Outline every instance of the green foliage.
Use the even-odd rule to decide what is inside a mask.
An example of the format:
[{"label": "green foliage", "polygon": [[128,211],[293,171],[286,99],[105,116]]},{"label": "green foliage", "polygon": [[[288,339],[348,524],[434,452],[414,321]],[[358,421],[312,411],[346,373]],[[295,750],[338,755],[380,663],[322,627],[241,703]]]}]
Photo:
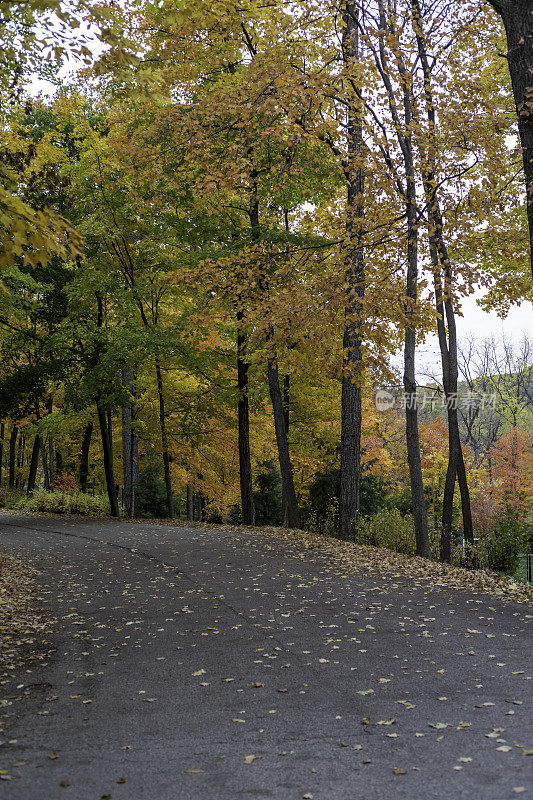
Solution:
[{"label": "green foliage", "polygon": [[136,515],[151,518],[165,518],[168,514],[165,484],[162,475],[160,459],[159,455],[154,452],[145,455],[140,471],[139,478],[135,491],[136,503]]},{"label": "green foliage", "polygon": [[525,550],[527,541],[531,535],[531,530],[517,514],[508,508],[499,520],[495,529],[476,543],[474,550],[480,562],[480,566],[508,574],[513,574],[517,569],[519,562],[519,554]]},{"label": "green foliage", "polygon": [[48,492],[40,489],[28,497],[23,497],[19,501],[17,506],[18,510],[27,511],[73,514],[85,516],[100,516],[109,514],[109,505],[106,495],[97,495],[93,496],[79,492],[74,493],[57,491]]},{"label": "green foliage", "polygon": [[329,503],[319,516],[315,511],[311,511],[308,515],[306,525],[309,530],[313,533],[329,536],[335,536],[337,532],[339,515],[339,500],[335,497],[329,500]]},{"label": "green foliage", "polygon": [[262,464],[262,470],[257,476],[256,480],[258,488],[254,493],[254,501],[257,525],[271,525],[276,526],[281,524],[282,503],[281,486],[281,480],[278,468],[273,460],[269,460]]},{"label": "green foliage", "polygon": [[[338,519],[340,476],[340,469],[336,467],[327,469],[316,474],[309,488],[309,500],[305,515],[309,527],[314,531],[331,535],[336,527]],[[380,478],[367,471],[362,472],[360,490],[360,512],[363,517],[374,514],[386,505],[387,497],[386,491]]]},{"label": "green foliage", "polygon": [[362,519],[357,541],[379,547],[386,548],[407,555],[416,555],[416,545],[413,519],[411,515],[402,515],[399,509],[384,509],[366,519]]},{"label": "green foliage", "polygon": [[17,489],[9,487],[0,487],[0,508],[17,508],[20,501],[24,496],[23,492]]}]

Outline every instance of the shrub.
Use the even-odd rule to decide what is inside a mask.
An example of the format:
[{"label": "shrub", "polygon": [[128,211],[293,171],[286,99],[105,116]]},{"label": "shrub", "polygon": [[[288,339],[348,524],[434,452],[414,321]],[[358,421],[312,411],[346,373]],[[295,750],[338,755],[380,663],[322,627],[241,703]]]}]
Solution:
[{"label": "shrub", "polygon": [[[332,526],[336,529],[338,525],[338,513],[340,489],[340,468],[334,467],[325,470],[316,474],[309,488],[308,508],[304,510],[304,518],[307,526],[315,532],[330,535]],[[363,467],[360,488],[360,513],[364,516],[374,514],[386,505],[387,495],[382,480]]]},{"label": "shrub", "polygon": [[261,465],[262,470],[257,476],[256,480],[258,488],[254,493],[254,505],[257,525],[273,526],[277,526],[281,524],[282,505],[281,482],[280,474],[274,461],[270,460],[265,462]]},{"label": "shrub", "polygon": [[24,494],[21,490],[10,487],[0,487],[0,508],[17,508],[20,501],[24,496]]},{"label": "shrub", "polygon": [[53,486],[54,490],[66,493],[74,493],[80,491],[80,487],[78,483],[77,478],[73,473],[61,472],[55,478]]},{"label": "shrub", "polygon": [[519,553],[524,550],[530,534],[528,527],[519,517],[515,511],[509,508],[498,518],[495,529],[479,539],[474,548],[475,554],[478,558],[481,566],[497,571],[512,574],[516,571],[519,561]]},{"label": "shrub", "polygon": [[414,522],[411,515],[402,515],[399,510],[394,509],[385,509],[367,518],[362,518],[358,538],[359,542],[390,549],[408,555],[414,555],[416,551],[416,544],[414,530]]},{"label": "shrub", "polygon": [[93,496],[79,492],[75,493],[56,491],[48,492],[40,489],[28,497],[23,496],[19,501],[17,507],[23,511],[76,514],[86,516],[99,516],[109,514],[109,505],[107,497],[103,495]]},{"label": "shrub", "polygon": [[329,536],[335,536],[337,532],[339,519],[339,506],[337,498],[333,498],[323,513],[319,516],[313,511],[309,513],[307,524],[308,529],[313,533]]}]

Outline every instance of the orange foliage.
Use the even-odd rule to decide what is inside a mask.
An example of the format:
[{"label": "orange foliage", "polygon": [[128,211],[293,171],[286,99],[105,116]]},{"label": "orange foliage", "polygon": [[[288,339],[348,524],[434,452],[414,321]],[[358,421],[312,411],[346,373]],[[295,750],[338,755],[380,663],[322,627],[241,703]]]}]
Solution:
[{"label": "orange foliage", "polygon": [[70,494],[73,494],[81,490],[76,477],[73,473],[61,472],[56,477],[53,486],[54,490]]}]

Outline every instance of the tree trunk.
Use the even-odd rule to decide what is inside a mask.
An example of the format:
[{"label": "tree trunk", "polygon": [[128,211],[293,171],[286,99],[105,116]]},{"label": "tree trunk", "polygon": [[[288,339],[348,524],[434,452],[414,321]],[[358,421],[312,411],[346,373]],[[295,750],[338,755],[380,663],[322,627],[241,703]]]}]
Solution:
[{"label": "tree trunk", "polygon": [[[47,478],[48,482],[48,489],[50,490],[53,486],[55,479],[55,470],[54,447],[54,440],[53,433],[51,432],[47,436],[48,446],[48,460],[47,464],[48,470],[48,474]],[[53,414],[53,398],[50,394],[48,401],[47,408],[48,414]]]},{"label": "tree trunk", "polygon": [[39,435],[36,435],[33,445],[27,486],[27,496],[31,496],[35,488],[38,464],[39,454],[41,446],[41,440]]},{"label": "tree trunk", "polygon": [[[289,374],[285,374],[283,381],[283,412],[285,424],[285,428],[287,439],[289,435],[290,417],[290,378]],[[282,491],[282,527],[289,527],[289,512],[287,499]]]},{"label": "tree trunk", "polygon": [[503,21],[506,33],[508,50],[507,59],[517,114],[520,140],[522,149],[527,201],[527,215],[529,232],[531,268],[533,273],[533,2],[529,0],[488,0],[500,15]]},{"label": "tree trunk", "polygon": [[434,277],[435,299],[437,314],[437,329],[441,358],[444,390],[448,412],[449,446],[449,458],[444,493],[440,552],[442,560],[450,561],[454,487],[457,471],[461,472],[460,485],[464,534],[466,541],[473,542],[473,533],[470,500],[459,432],[457,409],[458,367],[458,355],[455,316],[453,301],[453,282],[452,267],[445,240],[443,220],[437,193],[438,189],[435,160],[436,146],[435,132],[437,122],[431,84],[432,78],[427,51],[419,0],[411,0],[416,33],[418,54],[424,75],[424,93],[428,120],[430,128],[430,142],[422,170],[424,189],[429,215],[429,247]]},{"label": "tree trunk", "polygon": [[41,436],[40,438],[40,450],[42,462],[43,469],[44,485],[44,489],[49,492],[50,489],[49,464],[47,451],[45,441]]},{"label": "tree trunk", "polygon": [[81,491],[85,493],[87,492],[87,486],[89,466],[89,457],[90,447],[93,429],[93,421],[89,421],[85,427],[83,435],[81,452],[80,467],[80,471],[79,475]]},{"label": "tree trunk", "polygon": [[187,521],[194,521],[194,494],[193,487],[189,484],[187,484],[187,497],[186,501],[187,507]]},{"label": "tree trunk", "polygon": [[159,417],[161,434],[164,471],[164,477],[166,490],[168,515],[171,520],[174,516],[171,474],[169,444],[166,421],[165,403],[161,368],[158,356],[156,356],[155,363],[156,369],[157,387],[159,402]]},{"label": "tree trunk", "polygon": [[453,502],[457,469],[457,462],[458,458],[455,445],[454,438],[449,428],[448,446],[448,461],[444,491],[441,526],[440,545],[440,560],[449,563],[451,559],[452,533],[453,513]]},{"label": "tree trunk", "polygon": [[17,467],[16,481],[15,482],[17,487],[22,484],[21,488],[23,488],[23,471],[25,460],[25,454],[26,438],[24,433],[21,434],[18,440]]},{"label": "tree trunk", "polygon": [[[283,520],[283,526],[290,528],[300,528],[299,508],[294,485],[293,470],[290,455],[282,394],[280,388],[278,366],[275,345],[271,344],[271,350],[268,356],[267,364],[268,382],[273,411],[276,438],[282,483],[282,507],[287,516]],[[271,325],[267,338],[267,343],[272,340],[274,331]]]},{"label": "tree trunk", "polygon": [[[138,437],[132,427],[137,415],[137,409],[134,399],[129,405],[122,407],[122,439],[123,461],[124,508],[126,516],[131,518],[135,516],[135,490],[139,475]],[[134,398],[134,373],[130,370],[124,370],[122,374],[122,383]]]},{"label": "tree trunk", "polygon": [[[404,366],[403,381],[405,396],[406,442],[410,480],[417,555],[431,559],[431,554],[421,461],[416,386],[416,310],[418,299],[418,212],[414,158],[412,140],[413,107],[412,96],[412,85],[400,52],[394,55],[402,81],[403,121],[388,68],[388,52],[382,38],[379,44],[381,74],[388,94],[390,111],[405,166],[405,188],[401,187],[405,203],[407,226],[407,255],[406,298],[404,304],[405,323],[404,346]],[[380,29],[384,31],[392,27],[387,19],[383,0],[379,0]]]},{"label": "tree trunk", "polygon": [[104,461],[104,467],[107,491],[109,500],[111,517],[119,517],[119,508],[114,473],[112,449],[109,433],[108,416],[106,412],[97,406],[97,410],[101,435]]},{"label": "tree trunk", "polygon": [[5,431],[5,423],[2,422],[0,425],[0,487],[2,484],[3,462],[4,441]]},{"label": "tree trunk", "polygon": [[[345,172],[347,187],[347,205],[346,214],[347,250],[344,258],[345,276],[345,316],[343,342],[343,361],[341,415],[341,454],[340,479],[339,537],[346,540],[354,538],[358,526],[361,461],[362,398],[361,390],[362,364],[363,301],[365,292],[364,241],[364,186],[365,178],[362,163],[364,149],[361,120],[361,102],[355,90],[349,98],[346,129],[348,156]],[[346,0],[344,7],[344,17],[345,27],[342,40],[343,62],[349,70],[359,58],[358,25],[358,8],[354,0]]]},{"label": "tree trunk", "polygon": [[[404,361],[404,374],[403,379],[406,404],[406,441],[411,489],[417,555],[431,559],[431,554],[421,461],[418,421],[415,372],[415,328],[409,326],[409,312],[407,312],[408,323],[405,332]],[[407,296],[416,302],[416,296],[417,268],[408,267],[407,284]]]},{"label": "tree trunk", "polygon": [[241,505],[243,524],[248,525],[255,525],[255,515],[252,478],[249,430],[248,370],[249,366],[245,359],[246,351],[246,338],[242,329],[244,315],[243,311],[237,311],[238,328],[237,337],[237,376],[239,397],[238,404],[238,441],[241,497]]},{"label": "tree trunk", "polygon": [[16,456],[16,447],[18,432],[18,427],[14,426],[11,431],[10,437],[9,458],[9,485],[10,489],[15,487],[15,478]]},{"label": "tree trunk", "polygon": [[49,434],[48,438],[49,456],[48,468],[49,470],[49,484],[52,489],[55,481],[55,447],[54,438],[53,434]]}]

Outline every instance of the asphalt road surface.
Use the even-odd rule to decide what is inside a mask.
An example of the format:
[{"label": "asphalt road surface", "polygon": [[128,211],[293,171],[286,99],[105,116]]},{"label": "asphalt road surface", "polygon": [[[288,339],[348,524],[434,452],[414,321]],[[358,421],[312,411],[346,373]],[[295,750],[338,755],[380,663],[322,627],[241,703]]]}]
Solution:
[{"label": "asphalt road surface", "polygon": [[58,623],[37,647],[47,657],[18,670],[2,688],[4,732],[0,735],[0,796],[1,800],[246,800],[253,798],[335,800],[457,799],[498,800],[533,797],[533,719],[532,608],[485,595],[421,585],[408,579],[338,575],[321,552],[256,534],[129,523],[0,516],[0,549],[29,561],[40,570],[40,604]]}]

